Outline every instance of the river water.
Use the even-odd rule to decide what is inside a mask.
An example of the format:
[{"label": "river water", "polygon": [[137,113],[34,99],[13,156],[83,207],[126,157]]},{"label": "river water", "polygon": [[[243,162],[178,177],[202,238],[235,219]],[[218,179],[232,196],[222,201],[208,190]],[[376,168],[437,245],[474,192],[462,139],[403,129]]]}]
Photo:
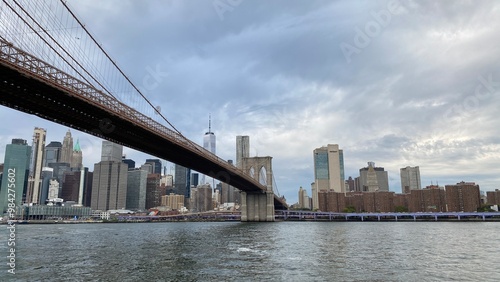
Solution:
[{"label": "river water", "polygon": [[137,223],[16,225],[16,275],[7,273],[7,239],[9,235],[6,225],[0,225],[0,238],[4,238],[1,249],[0,281],[220,281],[500,281],[500,223],[494,222],[285,222],[263,223],[215,222],[179,222],[175,223]]}]

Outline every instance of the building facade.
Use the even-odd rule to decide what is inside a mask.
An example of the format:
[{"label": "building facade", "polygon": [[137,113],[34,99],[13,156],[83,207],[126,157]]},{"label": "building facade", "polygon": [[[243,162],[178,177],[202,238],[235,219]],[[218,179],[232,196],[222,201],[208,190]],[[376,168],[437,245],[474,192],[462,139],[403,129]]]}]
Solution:
[{"label": "building facade", "polygon": [[33,138],[32,148],[32,152],[30,164],[30,170],[28,182],[28,188],[26,201],[27,203],[40,204],[41,180],[41,176],[43,165],[44,156],[45,148],[46,130],[42,128],[35,127]]},{"label": "building facade", "polygon": [[94,165],[91,202],[91,206],[93,210],[100,210],[104,211],[111,210],[124,209],[126,206],[127,190],[127,179],[128,165],[122,162],[122,158],[123,146],[107,141],[103,141],[102,145],[101,162]]},{"label": "building facade", "polygon": [[194,212],[203,212],[213,210],[212,189],[209,184],[204,184],[206,185],[200,185],[193,189],[195,192],[192,197],[191,202],[190,210]]},{"label": "building facade", "polygon": [[385,191],[389,191],[389,186],[388,175],[387,171],[385,171],[383,167],[376,167],[374,162],[368,162],[368,166],[360,169],[359,171],[360,175],[359,180],[360,190],[366,192]]},{"label": "building facade", "polygon": [[45,156],[43,164],[44,167],[48,167],[48,164],[60,162],[61,158],[62,145],[61,142],[55,141],[51,141],[45,148]]},{"label": "building facade", "polygon": [[123,156],[122,158],[123,150],[123,146],[118,144],[116,144],[110,141],[105,140],[101,142],[103,143],[102,144],[101,161],[122,162]]},{"label": "building facade", "polygon": [[73,148],[71,161],[70,165],[72,169],[73,168],[77,170],[79,170],[83,169],[83,154],[80,146],[78,138]]},{"label": "building facade", "polygon": [[500,205],[500,191],[499,189],[495,189],[495,191],[488,191],[486,192],[487,196],[487,204],[492,205]]},{"label": "building facade", "polygon": [[162,164],[160,159],[146,159],[145,163],[147,164],[151,164],[152,166],[152,172],[150,173],[158,174],[162,174]]},{"label": "building facade", "polygon": [[422,189],[410,189],[408,201],[408,212],[446,212],[446,197],[445,190],[441,187],[432,185]]},{"label": "building facade", "polygon": [[416,190],[421,189],[421,180],[420,175],[419,166],[413,167],[408,166],[404,168],[400,168],[401,188],[403,193],[410,193],[410,190]]},{"label": "building facade", "polygon": [[318,194],[321,191],[329,191],[331,190],[336,192],[345,193],[344,161],[343,156],[343,150],[339,149],[339,144],[327,144],[329,145],[318,148],[313,151],[314,171],[315,180],[312,184],[313,209],[319,209]]},{"label": "building facade", "polygon": [[181,210],[184,205],[184,196],[182,195],[178,195],[171,193],[168,195],[166,195],[162,196],[161,201],[161,205],[164,206],[168,207],[171,210]]},{"label": "building facade", "polygon": [[[11,144],[7,144],[5,152],[4,166],[0,188],[0,216],[7,210],[9,203],[13,203],[8,200],[14,198],[13,202],[16,206],[20,206],[23,202],[23,198],[26,192],[28,179],[31,153],[31,146],[28,145],[26,140],[20,139],[13,139]],[[13,189],[14,193],[9,193],[9,189]]]},{"label": "building facade", "polygon": [[133,210],[140,210],[142,211],[146,209],[146,188],[147,182],[148,172],[140,169],[129,169],[128,173],[127,186],[127,190],[126,209]]},{"label": "building facade", "polygon": [[[180,165],[175,164],[174,187],[174,193],[180,195],[184,195],[186,202],[190,197],[191,192],[190,188],[191,184],[190,183],[190,179],[188,179],[188,173],[190,176],[190,170]],[[189,206],[185,203],[186,205],[184,206]]]},{"label": "building facade", "polygon": [[166,195],[166,186],[162,185],[161,184],[161,175],[159,174],[148,174],[147,176],[146,189],[146,200],[145,207],[146,209],[150,209],[156,207],[161,206],[161,197],[165,195]]},{"label": "building facade", "polygon": [[124,157],[123,156],[122,161],[123,163],[127,164],[129,170],[134,169],[135,167],[135,161],[131,159],[128,159]]},{"label": "building facade", "polygon": [[242,162],[243,158],[248,158],[250,155],[250,141],[249,136],[236,136],[236,167],[238,168],[242,168]]},{"label": "building facade", "polygon": [[481,205],[479,184],[478,186],[473,182],[461,182],[454,185],[445,185],[446,198],[447,206],[447,211],[454,212],[475,212]]},{"label": "building facade", "polygon": [[311,209],[309,197],[307,194],[307,190],[306,190],[301,187],[299,189],[298,196],[298,200],[299,208],[304,209]]},{"label": "building facade", "polygon": [[63,162],[71,164],[72,159],[73,147],[73,139],[70,130],[68,130],[63,140],[61,151],[61,162]]}]

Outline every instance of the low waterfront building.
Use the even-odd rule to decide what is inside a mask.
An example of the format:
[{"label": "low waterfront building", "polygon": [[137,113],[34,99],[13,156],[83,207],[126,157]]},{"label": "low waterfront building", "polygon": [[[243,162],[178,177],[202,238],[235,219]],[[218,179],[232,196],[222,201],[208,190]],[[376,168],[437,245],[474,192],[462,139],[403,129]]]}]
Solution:
[{"label": "low waterfront building", "polygon": [[85,207],[77,205],[36,205],[32,206],[23,206],[17,207],[17,214],[18,218],[26,220],[50,220],[54,219],[65,220],[77,218],[90,218],[92,214],[92,211],[90,207]]}]

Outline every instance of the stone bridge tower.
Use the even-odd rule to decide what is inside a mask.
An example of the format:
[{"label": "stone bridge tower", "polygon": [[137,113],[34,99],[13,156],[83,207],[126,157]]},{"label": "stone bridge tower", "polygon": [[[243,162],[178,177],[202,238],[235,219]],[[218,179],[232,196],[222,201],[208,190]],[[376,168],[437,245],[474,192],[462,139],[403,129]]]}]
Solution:
[{"label": "stone bridge tower", "polygon": [[272,157],[268,156],[266,157],[246,157],[242,159],[241,168],[261,184],[267,187],[267,191],[257,192],[241,192],[241,221],[275,221],[274,199],[273,186],[272,161]]}]

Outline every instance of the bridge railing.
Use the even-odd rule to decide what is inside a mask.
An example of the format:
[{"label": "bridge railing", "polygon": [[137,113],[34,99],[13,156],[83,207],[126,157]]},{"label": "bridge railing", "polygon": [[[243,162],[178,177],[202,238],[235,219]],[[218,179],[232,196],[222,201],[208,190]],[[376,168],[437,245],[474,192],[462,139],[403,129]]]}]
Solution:
[{"label": "bridge railing", "polygon": [[[69,93],[77,95],[96,106],[119,116],[123,119],[128,120],[146,129],[154,132],[173,141],[177,144],[196,152],[217,163],[229,171],[241,175],[258,187],[262,187],[265,192],[266,188],[246,172],[230,164],[225,160],[218,157],[201,146],[194,143],[185,137],[121,102],[115,98],[105,94],[91,85],[71,76],[46,62],[16,47],[11,43],[0,39],[0,59],[5,63],[21,72],[34,77],[52,86]],[[214,176],[218,173],[214,171]]]}]

